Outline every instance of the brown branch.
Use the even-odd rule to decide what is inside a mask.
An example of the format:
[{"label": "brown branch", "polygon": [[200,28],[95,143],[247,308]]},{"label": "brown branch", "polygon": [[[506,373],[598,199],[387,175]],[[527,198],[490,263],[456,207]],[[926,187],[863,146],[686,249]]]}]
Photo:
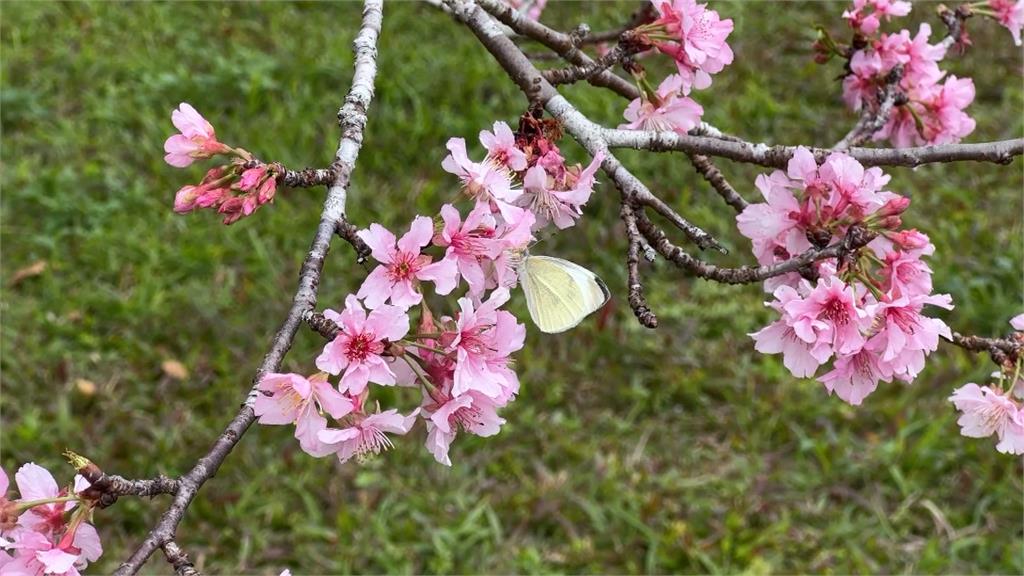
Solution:
[{"label": "brown branch", "polygon": [[862,246],[861,241],[845,241],[820,249],[811,249],[786,261],[767,266],[729,268],[717,266],[703,261],[690,255],[686,251],[672,243],[664,232],[655,226],[642,211],[636,214],[637,225],[640,231],[656,251],[673,264],[703,279],[728,284],[746,284],[760,282],[772,277],[800,270],[815,261],[830,258],[838,258],[844,253]]},{"label": "brown branch", "polygon": [[97,500],[99,508],[105,508],[115,503],[120,496],[152,497],[165,494],[176,494],[179,488],[179,481],[163,475],[150,479],[129,479],[116,475],[110,475],[100,472],[98,477],[93,477],[83,472],[83,476],[92,483],[89,488],[83,491],[83,496]]},{"label": "brown branch", "polygon": [[326,169],[320,169],[308,168],[301,170],[288,170],[279,164],[275,165],[281,169],[277,170],[279,174],[278,179],[279,184],[293,188],[304,188],[329,185],[335,180],[335,174],[330,168]]},{"label": "brown branch", "polygon": [[623,33],[646,23],[653,21],[657,16],[657,12],[652,3],[645,1],[632,14],[628,23],[618,28],[610,30],[597,32],[589,32],[581,38],[580,44],[597,44],[611,41],[618,40]]},{"label": "brown branch", "polygon": [[[798,146],[772,146],[679,134],[665,131],[649,131],[615,130],[604,128],[600,133],[610,148],[629,148],[660,152],[679,151],[725,158],[740,162],[784,169]],[[973,161],[1009,164],[1016,157],[1024,153],[1024,137],[1008,140],[971,144],[956,144],[901,148],[850,148],[843,151],[866,166],[899,166],[914,167],[930,163],[940,163],[962,161]],[[826,148],[809,148],[819,163],[835,150]]]},{"label": "brown branch", "polygon": [[1001,367],[1012,367],[1024,351],[1024,336],[1004,338],[992,338],[969,335],[963,335],[954,331],[952,343],[971,352],[987,352],[995,363]]},{"label": "brown branch", "polygon": [[355,250],[357,254],[357,262],[361,264],[367,260],[371,254],[372,250],[357,234],[359,228],[345,220],[338,222],[336,232],[339,237],[347,241]]},{"label": "brown branch", "polygon": [[194,566],[185,552],[181,549],[177,543],[172,540],[161,545],[167,560],[172,566],[178,576],[201,576],[201,574]]},{"label": "brown branch", "polygon": [[727,204],[734,208],[735,211],[742,212],[749,204],[729,183],[718,169],[707,156],[696,154],[690,154],[689,157],[692,164],[700,175],[711,185]]},{"label": "brown branch", "polygon": [[327,340],[332,340],[337,336],[340,331],[340,327],[336,323],[331,320],[326,318],[323,314],[310,311],[306,314],[304,319],[308,326]]},{"label": "brown branch", "polygon": [[623,48],[622,44],[617,44],[613,49],[603,56],[594,61],[588,57],[589,62],[583,64],[571,65],[565,68],[546,70],[543,73],[544,78],[553,85],[570,84],[583,80],[589,80],[601,74],[630,55],[630,52]]},{"label": "brown branch", "polygon": [[651,329],[658,327],[658,321],[656,316],[649,306],[644,295],[644,289],[641,281],[639,269],[641,246],[643,240],[637,226],[636,218],[632,206],[624,198],[621,202],[620,216],[625,226],[628,243],[626,260],[627,268],[627,274],[628,302],[640,324]]},{"label": "brown branch", "polygon": [[210,449],[181,480],[172,504],[134,552],[114,573],[120,576],[135,575],[156,549],[173,541],[178,524],[202,485],[213,476],[255,419],[252,406],[258,394],[257,386],[263,375],[278,370],[291,345],[305,314],[315,308],[320,277],[328,250],[338,224],[344,217],[348,184],[361,146],[376,74],[376,44],[382,21],[383,0],[365,0],[362,26],[353,44],[356,62],[351,88],[339,113],[339,122],[342,134],[332,168],[335,178],[328,191],[320,221],[310,249],[300,270],[299,284],[286,320],[273,338],[271,347],[256,373],[248,396],[242,407]]}]

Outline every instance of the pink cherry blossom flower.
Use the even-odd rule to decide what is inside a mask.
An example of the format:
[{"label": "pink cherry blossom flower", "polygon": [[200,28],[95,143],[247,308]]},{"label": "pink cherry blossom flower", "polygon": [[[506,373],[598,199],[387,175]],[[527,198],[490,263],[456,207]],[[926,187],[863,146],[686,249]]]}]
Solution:
[{"label": "pink cherry blossom flower", "polygon": [[1010,319],[1010,324],[1013,329],[1017,331],[1024,331],[1024,314],[1020,314]]},{"label": "pink cherry blossom flower", "polygon": [[854,406],[860,405],[866,397],[876,389],[879,381],[891,382],[892,373],[887,364],[883,361],[878,353],[865,347],[849,355],[839,355],[835,361],[833,370],[821,376],[818,380],[823,383],[830,394],[834,393],[841,399]]},{"label": "pink cherry blossom flower", "polygon": [[217,141],[213,127],[190,105],[186,103],[181,103],[179,109],[172,111],[172,123],[181,132],[168,138],[165,143],[164,147],[166,154],[165,161],[172,166],[179,167],[187,167],[197,159],[208,158],[218,154],[231,153],[231,148]]},{"label": "pink cherry blossom flower", "polygon": [[843,18],[847,19],[853,28],[865,34],[873,34],[878,28],[882,17],[888,20],[895,16],[905,16],[911,12],[911,3],[900,0],[854,0],[854,9],[843,12]]},{"label": "pink cherry blossom flower", "polygon": [[[26,463],[15,473],[15,479],[22,502],[50,499],[67,495],[67,491],[59,488],[57,482],[49,471],[42,467],[33,463]],[[18,525],[30,530],[46,534],[51,534],[61,531],[65,525],[64,514],[76,506],[74,501],[50,503],[31,507],[19,516]]]},{"label": "pink cherry blossom flower", "polygon": [[703,114],[703,108],[693,100],[680,94],[684,85],[682,77],[678,75],[670,75],[660,84],[654,97],[650,99],[644,95],[631,101],[624,113],[624,118],[630,122],[619,125],[619,129],[671,131],[684,135],[698,125]]},{"label": "pink cherry blossom flower", "polygon": [[905,29],[896,34],[883,34],[880,40],[875,47],[881,59],[883,71],[888,72],[898,64],[903,65],[903,78],[900,84],[907,90],[912,90],[917,87],[925,87],[935,84],[943,75],[937,63],[945,57],[947,47],[941,44],[928,44],[932,30],[929,24],[922,22],[916,35],[912,39],[909,31]]},{"label": "pink cherry blossom flower", "polygon": [[879,275],[883,282],[883,289],[895,296],[906,296],[910,297],[930,294],[932,290],[932,270],[921,258],[920,252],[914,251],[897,250],[888,252],[884,257],[884,265],[879,271]]},{"label": "pink cherry blossom flower", "polygon": [[882,76],[882,62],[877,52],[873,50],[859,50],[854,53],[850,61],[851,74],[847,75],[843,81],[843,100],[852,110],[857,111],[861,110],[865,104],[875,102],[877,93],[879,80]]},{"label": "pink cherry blossom flower", "polygon": [[447,352],[455,353],[456,361],[452,394],[458,396],[474,389],[492,398],[499,398],[507,394],[510,389],[518,387],[518,381],[512,381],[507,365],[509,354],[522,348],[525,338],[525,326],[518,323],[513,315],[498,308],[509,300],[509,291],[503,287],[492,292],[488,300],[474,307],[473,300],[464,297],[459,299],[460,313],[455,321],[454,329],[441,335],[440,343]]},{"label": "pink cherry blossom flower", "polygon": [[959,79],[955,76],[949,76],[944,83],[910,94],[911,100],[908,104],[895,108],[888,121],[872,138],[876,140],[888,139],[897,147],[954,143],[958,142],[974,130],[976,122],[963,111],[973,101],[975,94],[973,82],[969,79]]},{"label": "pink cherry blossom flower", "polygon": [[408,416],[404,416],[394,409],[366,415],[359,413],[351,414],[351,426],[341,429],[328,429],[318,432],[318,440],[331,449],[343,464],[354,456],[360,460],[391,448],[393,444],[386,434],[395,434],[404,435],[412,428],[418,414],[418,409]]},{"label": "pink cherry blossom flower", "polygon": [[497,415],[496,410],[499,406],[494,399],[475,391],[471,390],[462,395],[454,397],[449,394],[437,393],[437,398],[429,397],[422,408],[428,416],[426,446],[438,463],[451,467],[451,461],[448,454],[450,445],[459,429],[483,437],[493,436],[498,433],[505,420]]},{"label": "pink cherry blossom flower", "polygon": [[494,133],[484,130],[479,133],[480,141],[488,151],[487,160],[516,172],[525,170],[527,166],[527,158],[525,153],[516,147],[515,137],[510,127],[504,122],[498,121],[493,124]]},{"label": "pink cherry blossom flower", "polygon": [[326,455],[331,450],[324,450],[317,438],[317,432],[326,428],[326,419],[320,414],[321,410],[334,418],[341,418],[353,411],[352,401],[341,394],[331,386],[324,375],[307,378],[297,374],[270,373],[261,378],[258,388],[263,394],[257,395],[253,408],[259,422],[266,425],[296,425],[295,437],[300,441],[300,447],[306,452],[318,457]]},{"label": "pink cherry blossom flower", "polygon": [[498,256],[503,249],[502,243],[497,237],[497,225],[487,205],[477,204],[463,222],[458,210],[450,204],[445,204],[440,211],[445,226],[433,236],[433,244],[446,248],[445,260],[454,261],[460,276],[466,280],[470,294],[479,295],[486,289],[486,274],[483,264],[485,260],[492,260]]},{"label": "pink cherry blossom flower", "polygon": [[879,326],[877,333],[872,339],[872,347],[881,354],[881,360],[890,364],[894,373],[913,380],[923,368],[925,357],[938,348],[939,335],[951,341],[952,337],[949,327],[939,319],[922,316],[921,311],[924,305],[933,305],[948,309],[953,309],[951,296],[947,295],[930,295],[918,294],[880,302],[876,308],[875,326]]},{"label": "pink cherry blossom flower", "polygon": [[30,531],[24,531],[16,534],[11,546],[15,552],[14,559],[2,566],[2,575],[23,575],[28,576],[45,575],[79,576],[79,572],[75,565],[79,560],[79,554],[71,551],[71,547],[63,548],[59,547],[41,533]]},{"label": "pink cherry blossom flower", "polygon": [[981,387],[973,383],[969,383],[953,392],[949,399],[962,414],[957,422],[961,429],[961,434],[966,437],[981,438],[996,435],[999,441],[996,447],[999,452],[1017,455],[1024,454],[1024,415],[1019,407],[1008,395],[987,386]]},{"label": "pink cherry blossom flower", "polygon": [[535,165],[525,173],[523,194],[516,204],[527,209],[535,215],[534,232],[553,222],[558,229],[565,229],[574,225],[576,221],[582,214],[582,207],[589,199],[595,183],[594,177],[604,157],[604,153],[599,153],[587,168],[581,172],[574,188],[567,190],[553,189],[555,184],[543,167]]},{"label": "pink cherry blossom flower", "polygon": [[346,299],[346,308],[340,314],[332,310],[325,310],[324,315],[339,326],[341,332],[325,346],[322,353],[316,360],[317,368],[334,375],[344,372],[338,390],[354,395],[362,394],[369,382],[384,385],[394,385],[396,381],[394,373],[381,355],[385,349],[385,342],[397,342],[409,332],[409,318],[405,311],[395,306],[381,305],[368,314],[355,296],[349,295]]},{"label": "pink cherry blossom flower", "polygon": [[478,202],[493,205],[506,218],[519,210],[510,205],[520,196],[521,190],[513,189],[510,176],[506,169],[489,160],[479,163],[473,162],[468,158],[464,138],[450,138],[446,145],[450,153],[443,159],[442,168],[446,171],[456,175],[462,180],[465,193]]},{"label": "pink cherry blossom flower", "polygon": [[754,182],[766,202],[749,204],[736,218],[738,230],[752,241],[754,254],[760,263],[766,265],[774,263],[777,259],[777,249],[782,248],[785,253],[783,259],[801,252],[811,247],[801,226],[799,218],[802,209],[800,203],[792,191],[793,185],[783,172],[777,170],[769,176],[759,175]]},{"label": "pink cherry blossom flower", "polygon": [[382,264],[373,270],[359,289],[357,297],[363,300],[368,308],[377,308],[390,299],[391,303],[403,309],[422,302],[422,294],[418,292],[416,284],[421,281],[434,281],[436,294],[446,295],[454,289],[458,281],[458,268],[454,261],[446,259],[433,263],[430,256],[421,254],[421,250],[430,243],[434,233],[432,220],[424,216],[419,216],[414,219],[409,231],[397,241],[392,233],[378,224],[371,224],[370,228],[357,233],[371,249],[373,258]]},{"label": "pink cherry blossom flower", "polygon": [[853,286],[849,286],[837,277],[819,279],[817,284],[806,297],[790,299],[782,307],[784,316],[798,337],[810,344],[821,342],[828,342],[836,354],[854,354],[865,344],[865,338],[862,332],[870,328],[872,320],[870,313],[859,305]]},{"label": "pink cherry blossom flower", "polygon": [[733,60],[733,53],[726,40],[733,29],[732,19],[721,20],[717,11],[707,9],[706,4],[697,4],[695,0],[651,0],[661,17],[646,27],[655,30],[662,30],[674,39],[670,41],[654,41],[653,45],[660,51],[672,57],[675,61],[686,92],[691,88],[703,89],[711,85],[711,75],[719,72]]},{"label": "pink cherry blossom flower", "polygon": [[1021,34],[1024,29],[1024,0],[989,0],[988,5],[995,13],[997,21],[1009,30],[1016,45],[1020,47],[1022,43]]},{"label": "pink cherry blossom flower", "polygon": [[[783,363],[795,377],[802,378],[813,376],[819,366],[827,361],[832,355],[832,349],[826,342],[818,341],[810,343],[799,337],[787,320],[783,318],[750,335],[755,341],[755,350],[765,354],[783,353]],[[801,299],[801,295],[797,290],[789,286],[779,286],[774,293],[776,301],[766,304],[781,312],[790,301]]]}]

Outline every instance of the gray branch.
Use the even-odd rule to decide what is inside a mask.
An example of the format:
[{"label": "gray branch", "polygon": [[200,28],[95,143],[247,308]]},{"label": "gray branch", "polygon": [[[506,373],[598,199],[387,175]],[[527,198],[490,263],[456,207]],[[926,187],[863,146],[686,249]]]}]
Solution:
[{"label": "gray branch", "polygon": [[273,339],[270,349],[256,373],[251,390],[240,410],[211,448],[180,481],[180,485],[172,504],[134,552],[114,573],[120,576],[135,575],[156,549],[173,542],[178,524],[202,485],[213,476],[255,419],[252,407],[258,393],[257,386],[263,375],[279,368],[306,314],[310,313],[316,305],[319,281],[325,258],[338,225],[344,218],[348,183],[363,140],[363,130],[367,121],[367,113],[373,94],[377,55],[376,46],[382,22],[383,0],[365,0],[361,28],[354,42],[355,66],[351,88],[339,113],[339,121],[342,133],[335,159],[331,167],[335,177],[328,191],[321,217],[311,248],[301,268],[298,288],[287,317]]}]

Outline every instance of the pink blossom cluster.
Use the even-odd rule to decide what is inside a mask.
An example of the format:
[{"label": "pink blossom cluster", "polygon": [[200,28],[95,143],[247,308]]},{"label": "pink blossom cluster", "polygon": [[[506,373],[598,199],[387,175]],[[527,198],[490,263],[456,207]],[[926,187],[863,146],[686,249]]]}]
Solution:
[{"label": "pink blossom cluster", "polygon": [[[449,446],[459,432],[482,436],[496,435],[504,421],[497,413],[518,395],[519,383],[511,357],[524,346],[526,327],[502,307],[509,299],[509,288],[517,282],[517,263],[536,231],[550,225],[560,229],[574,226],[593,190],[600,156],[586,167],[566,165],[550,128],[542,122],[527,116],[515,134],[505,122],[495,122],[492,131],[481,131],[480,142],[488,152],[480,162],[470,159],[464,139],[450,138],[442,167],[460,179],[462,192],[473,204],[464,215],[454,204],[443,205],[437,218],[417,215],[401,238],[376,222],[357,234],[369,247],[376,265],[355,294],[347,295],[343,311],[326,310],[324,314],[339,330],[316,359],[317,375],[267,374],[261,380],[253,411],[264,425],[294,425],[301,449],[317,458],[333,454],[342,462],[370,457],[392,447],[391,436],[407,434],[419,419],[425,420],[427,448],[437,461],[450,466]],[[407,414],[395,409],[382,410],[370,397],[373,386],[419,388],[418,406]],[[465,291],[450,314],[435,315],[426,297],[430,292],[441,297],[453,294],[465,281]],[[410,315],[419,312],[414,329]]]},{"label": "pink blossom cluster", "polygon": [[972,79],[960,79],[953,75],[946,76],[937,64],[945,57],[946,48],[939,44],[929,44],[931,29],[927,23],[921,25],[917,34],[912,38],[909,31],[903,30],[896,34],[883,34],[864,49],[854,53],[850,62],[851,73],[843,81],[844,100],[854,110],[877,106],[877,88],[886,82],[887,75],[898,65],[902,67],[902,76],[899,86],[906,98],[906,102],[895,107],[887,122],[874,136],[875,140],[889,139],[897,147],[958,142],[974,130],[975,122],[964,110],[974,99],[975,91]]},{"label": "pink blossom cluster", "polygon": [[922,259],[935,251],[927,236],[915,230],[901,230],[901,215],[910,200],[884,189],[890,178],[878,168],[865,169],[858,161],[842,153],[833,153],[819,166],[811,152],[801,146],[790,161],[787,170],[759,176],[755,182],[766,202],[751,204],[736,217],[740,232],[752,240],[754,253],[761,264],[770,265],[793,257],[812,248],[823,248],[843,241],[849,235],[864,235],[864,245],[837,259],[818,260],[801,274],[793,272],[767,280],[764,287],[775,297],[768,305],[780,315],[776,321],[752,335],[757,351],[769,354],[782,353],[784,365],[797,377],[813,377],[822,365],[831,361],[832,369],[818,378],[829,392],[856,406],[883,381],[912,381],[923,369],[926,357],[937,348],[939,336],[952,337],[944,322],[924,315],[925,305],[952,309],[950,296],[932,294],[931,270]]},{"label": "pink blossom cluster", "polygon": [[49,575],[76,576],[90,563],[97,560],[103,553],[97,530],[89,522],[93,503],[78,494],[90,486],[82,476],[76,476],[72,486],[60,488],[52,475],[44,468],[33,463],[22,465],[14,476],[20,498],[15,498],[8,494],[10,484],[6,471],[0,470],[0,576]]},{"label": "pink blossom cluster", "polygon": [[644,47],[652,47],[674,59],[678,73],[667,76],[655,90],[638,66],[633,65],[633,73],[641,90],[641,96],[630,103],[624,113],[627,123],[620,125],[620,129],[671,131],[684,134],[700,124],[704,109],[689,96],[692,90],[708,88],[712,82],[711,75],[722,71],[733,59],[733,53],[726,40],[733,29],[732,19],[722,20],[717,11],[708,9],[706,4],[698,4],[693,0],[651,0],[659,15],[653,22],[635,28],[634,33]]},{"label": "pink blossom cluster", "polygon": [[1014,43],[1018,46],[1022,45],[1021,35],[1024,30],[1024,0],[988,0],[986,8],[974,8],[975,12],[994,18],[1000,24],[1008,29],[1012,36]]},{"label": "pink blossom cluster", "polygon": [[[995,385],[979,386],[974,383],[969,383],[955,390],[949,399],[958,411],[962,413],[957,422],[961,428],[961,434],[966,437],[981,438],[996,436],[997,440],[996,448],[999,452],[1020,455],[1024,454],[1024,402],[1024,378],[1020,359],[1015,366],[994,373]],[[1019,342],[1024,341],[1024,313],[1011,319],[1010,324],[1016,332],[1012,337]]]},{"label": "pink blossom cluster", "polygon": [[184,168],[191,165],[195,160],[210,158],[221,155],[234,156],[229,163],[210,169],[198,185],[185,185],[175,194],[174,211],[180,213],[187,213],[199,209],[213,209],[223,215],[223,224],[231,224],[252,213],[261,206],[274,200],[279,175],[274,167],[255,161],[248,152],[218,142],[213,126],[189,104],[181,102],[179,109],[172,111],[172,122],[179,132],[167,139],[164,146],[166,154],[165,161],[172,166]]},{"label": "pink blossom cluster", "polygon": [[884,0],[855,0],[853,9],[843,14],[858,33],[863,48],[854,51],[849,55],[848,70],[843,82],[843,100],[853,111],[874,110],[879,107],[879,91],[889,80],[891,74],[901,74],[898,87],[901,94],[883,127],[872,136],[876,140],[889,140],[895,147],[956,143],[975,130],[975,121],[965,111],[975,98],[975,88],[972,79],[948,75],[938,67],[947,52],[947,45],[929,43],[932,30],[927,23],[921,24],[916,35],[905,29],[893,34],[877,34],[880,18],[906,15],[910,10],[909,2]]}]

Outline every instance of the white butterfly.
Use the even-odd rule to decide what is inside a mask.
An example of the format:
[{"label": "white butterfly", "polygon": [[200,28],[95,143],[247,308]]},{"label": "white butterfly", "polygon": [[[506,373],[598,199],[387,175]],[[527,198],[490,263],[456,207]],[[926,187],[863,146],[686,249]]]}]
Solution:
[{"label": "white butterfly", "polygon": [[519,282],[526,297],[529,312],[533,321],[543,333],[563,332],[577,326],[583,319],[603,306],[610,299],[610,293],[604,282],[591,271],[567,260],[545,256],[535,256],[525,253],[517,268]]}]

